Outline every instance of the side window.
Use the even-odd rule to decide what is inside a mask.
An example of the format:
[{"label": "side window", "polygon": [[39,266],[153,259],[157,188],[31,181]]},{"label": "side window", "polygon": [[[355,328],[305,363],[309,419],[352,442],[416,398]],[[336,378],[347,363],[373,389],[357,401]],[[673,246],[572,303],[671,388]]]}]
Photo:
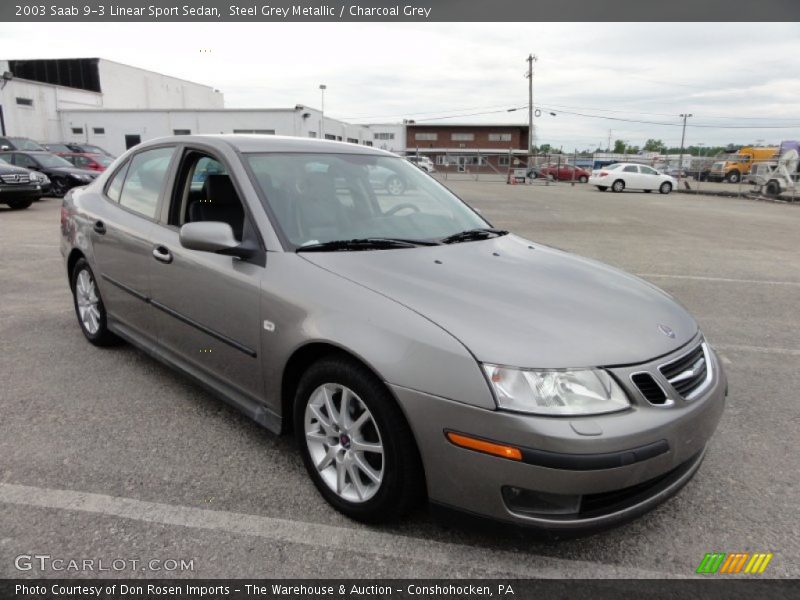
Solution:
[{"label": "side window", "polygon": [[638,173],[639,171],[638,167],[633,165],[629,165],[625,167],[624,167],[623,171],[625,172]]},{"label": "side window", "polygon": [[129,163],[126,161],[118,170],[107,185],[106,190],[106,195],[112,200],[119,203],[120,193],[122,189],[125,176]]},{"label": "side window", "polygon": [[642,173],[650,175],[655,175],[658,173],[650,167],[642,166],[641,165],[640,169]]},{"label": "side window", "polygon": [[30,169],[34,169],[38,166],[36,162],[31,158],[25,155],[21,154],[15,154],[15,164],[22,167]]},{"label": "side window", "polygon": [[119,204],[148,218],[155,218],[159,196],[165,180],[168,167],[174,151],[174,147],[168,147],[144,151],[135,155],[131,161],[119,198]]}]

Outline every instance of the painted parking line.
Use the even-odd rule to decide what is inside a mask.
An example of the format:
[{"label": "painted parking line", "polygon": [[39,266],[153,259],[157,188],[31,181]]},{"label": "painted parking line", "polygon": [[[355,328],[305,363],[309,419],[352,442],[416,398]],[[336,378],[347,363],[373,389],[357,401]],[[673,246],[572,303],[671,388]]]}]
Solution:
[{"label": "painted parking line", "polygon": [[4,483],[0,483],[0,502],[27,507],[74,511],[164,525],[225,532],[231,534],[254,536],[274,541],[334,550],[352,551],[356,547],[360,553],[407,561],[412,560],[446,566],[478,568],[506,576],[549,578],[573,577],[642,578],[686,577],[692,573],[677,574],[593,562],[545,557],[517,552],[490,549],[379,532],[361,526],[343,527],[278,518],[158,503],[108,495]]},{"label": "painted parking line", "polygon": [[726,283],[749,284],[774,285],[781,286],[800,287],[800,282],[792,281],[764,280],[731,278],[704,276],[665,274],[643,273],[637,273],[637,277],[660,279],[678,279]]}]

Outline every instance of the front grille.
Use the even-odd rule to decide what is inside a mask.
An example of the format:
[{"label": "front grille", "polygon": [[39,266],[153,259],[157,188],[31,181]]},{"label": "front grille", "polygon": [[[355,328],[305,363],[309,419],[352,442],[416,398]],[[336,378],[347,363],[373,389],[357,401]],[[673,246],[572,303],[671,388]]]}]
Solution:
[{"label": "front grille", "polygon": [[10,184],[27,184],[31,181],[29,175],[25,173],[19,174],[13,173],[15,174],[5,174],[0,176],[3,183]]},{"label": "front grille", "polygon": [[660,367],[661,372],[676,392],[685,399],[691,399],[695,393],[700,391],[706,382],[709,374],[706,354],[704,345],[700,344],[688,353],[675,360]]},{"label": "front grille", "polygon": [[667,397],[664,391],[661,387],[655,380],[651,374],[644,372],[632,374],[631,379],[636,386],[648,402],[657,405],[664,405],[667,401]]}]

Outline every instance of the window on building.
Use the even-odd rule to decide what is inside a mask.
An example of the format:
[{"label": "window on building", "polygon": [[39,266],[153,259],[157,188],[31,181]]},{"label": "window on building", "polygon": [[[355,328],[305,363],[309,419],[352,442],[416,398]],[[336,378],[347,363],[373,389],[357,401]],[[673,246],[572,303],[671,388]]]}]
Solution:
[{"label": "window on building", "polygon": [[189,135],[191,134],[191,130],[189,129],[174,129],[173,132],[174,135]]},{"label": "window on building", "polygon": [[509,160],[509,156],[505,155],[502,155],[498,157],[498,166],[505,167],[509,166],[510,162]]},{"label": "window on building", "polygon": [[429,133],[419,132],[415,134],[415,140],[422,141],[435,141],[439,138],[437,133]]},{"label": "window on building", "polygon": [[316,138],[317,137],[317,133],[314,131],[309,131],[308,133],[308,137],[312,138]]},{"label": "window on building", "polygon": [[511,133],[488,133],[488,140],[498,142],[508,142],[512,140],[512,136]]},{"label": "window on building", "polygon": [[474,141],[474,133],[451,133],[451,141]]},{"label": "window on building", "polygon": [[347,138],[347,142],[349,143],[358,144],[358,139],[354,138]]},{"label": "window on building", "polygon": [[338,141],[342,141],[343,137],[342,139],[342,136],[336,136],[336,140]]},{"label": "window on building", "polygon": [[102,127],[94,127],[93,130],[93,134],[98,135],[104,135],[105,133],[105,129]]},{"label": "window on building", "polygon": [[84,131],[85,130],[81,127],[75,127],[71,128],[72,135],[83,135]]},{"label": "window on building", "polygon": [[233,132],[235,134],[247,134],[268,135],[275,135],[275,129],[234,129]]},{"label": "window on building", "polygon": [[336,136],[332,134],[325,134],[324,138],[327,140],[336,140]]},{"label": "window on building", "polygon": [[379,140],[393,140],[395,139],[395,135],[394,133],[384,132],[374,133],[374,139]]},{"label": "window on building", "polygon": [[368,140],[363,142],[365,146],[373,146],[373,142]]},{"label": "window on building", "polygon": [[32,107],[33,105],[33,99],[29,98],[17,97],[16,100],[16,104],[22,106]]}]

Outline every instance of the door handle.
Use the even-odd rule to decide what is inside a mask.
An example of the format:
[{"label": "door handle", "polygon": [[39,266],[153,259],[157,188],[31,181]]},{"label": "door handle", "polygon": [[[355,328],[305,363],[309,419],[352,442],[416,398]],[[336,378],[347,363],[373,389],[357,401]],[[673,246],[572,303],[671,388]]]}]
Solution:
[{"label": "door handle", "polygon": [[106,229],[104,223],[100,220],[99,220],[94,223],[93,228],[95,232],[101,235],[103,235],[106,233]]},{"label": "door handle", "polygon": [[152,252],[153,257],[157,260],[164,263],[168,264],[172,262],[173,257],[169,250],[163,245],[159,245],[154,248]]}]

